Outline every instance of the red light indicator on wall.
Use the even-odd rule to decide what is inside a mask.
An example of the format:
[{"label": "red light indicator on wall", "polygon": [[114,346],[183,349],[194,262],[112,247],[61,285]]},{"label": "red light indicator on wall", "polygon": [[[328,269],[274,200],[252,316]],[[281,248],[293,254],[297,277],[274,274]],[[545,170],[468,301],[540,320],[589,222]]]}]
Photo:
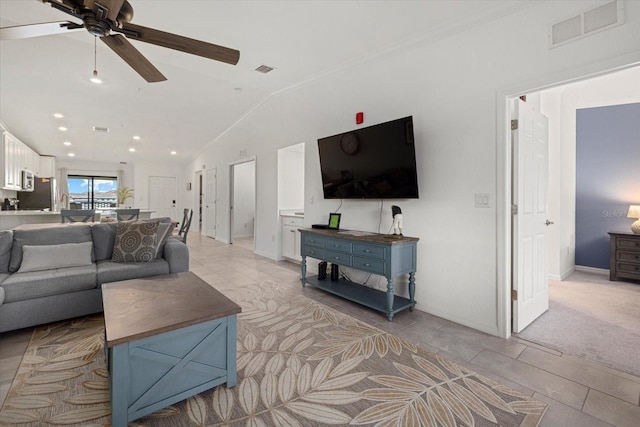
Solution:
[{"label": "red light indicator on wall", "polygon": [[362,124],[364,120],[364,117],[363,112],[359,112],[357,113],[356,114],[356,124]]}]

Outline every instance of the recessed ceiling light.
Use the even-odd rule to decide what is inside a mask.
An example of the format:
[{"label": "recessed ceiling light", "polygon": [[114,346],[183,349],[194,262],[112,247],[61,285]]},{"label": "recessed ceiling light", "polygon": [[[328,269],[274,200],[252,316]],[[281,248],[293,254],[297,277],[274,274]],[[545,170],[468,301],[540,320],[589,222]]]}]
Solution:
[{"label": "recessed ceiling light", "polygon": [[131,152],[135,152],[137,150],[134,148],[129,148],[130,153]]},{"label": "recessed ceiling light", "polygon": [[64,116],[63,114],[59,113],[54,113],[53,116],[57,118],[63,118]]},{"label": "recessed ceiling light", "polygon": [[133,138],[135,140],[140,140],[141,138],[140,136],[136,135],[134,135]]},{"label": "recessed ceiling light", "polygon": [[178,153],[175,151],[171,151],[171,155],[175,155]]},{"label": "recessed ceiling light", "polygon": [[69,158],[70,157],[74,157],[76,155],[73,153],[68,153]]},{"label": "recessed ceiling light", "polygon": [[60,126],[58,129],[61,131],[66,131],[68,130],[67,127],[63,126]]},{"label": "recessed ceiling light", "polygon": [[71,142],[67,141],[66,141],[62,143],[64,144],[63,145],[67,146],[71,146],[72,144]]}]

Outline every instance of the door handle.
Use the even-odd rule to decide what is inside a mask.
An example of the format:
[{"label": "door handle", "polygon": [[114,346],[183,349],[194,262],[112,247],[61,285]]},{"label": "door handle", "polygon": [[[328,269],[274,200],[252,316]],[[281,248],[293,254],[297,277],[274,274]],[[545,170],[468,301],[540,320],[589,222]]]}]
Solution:
[{"label": "door handle", "polygon": [[548,218],[545,222],[546,227],[547,226],[555,224],[554,223],[553,221],[549,221]]}]

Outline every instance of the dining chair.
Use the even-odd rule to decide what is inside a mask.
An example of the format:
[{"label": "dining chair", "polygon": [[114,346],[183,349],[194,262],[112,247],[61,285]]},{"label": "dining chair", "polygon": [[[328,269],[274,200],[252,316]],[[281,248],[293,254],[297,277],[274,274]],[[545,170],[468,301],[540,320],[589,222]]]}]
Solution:
[{"label": "dining chair", "polygon": [[79,209],[61,209],[61,215],[62,223],[89,222],[95,222],[96,214],[94,209],[87,210]]},{"label": "dining chair", "polygon": [[193,214],[193,210],[188,208],[184,210],[183,220],[177,235],[172,236],[172,237],[181,241],[186,244],[188,232],[189,230]]},{"label": "dining chair", "polygon": [[117,209],[115,210],[117,219],[118,222],[123,221],[139,220],[139,215],[140,209]]}]

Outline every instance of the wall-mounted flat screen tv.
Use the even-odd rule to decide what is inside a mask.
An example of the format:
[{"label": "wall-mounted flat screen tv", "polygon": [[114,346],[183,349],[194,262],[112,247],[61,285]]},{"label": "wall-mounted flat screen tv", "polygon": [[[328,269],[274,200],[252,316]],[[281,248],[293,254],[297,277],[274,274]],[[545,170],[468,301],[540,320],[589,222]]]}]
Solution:
[{"label": "wall-mounted flat screen tv", "polygon": [[323,189],[325,199],[395,199],[418,198],[418,190],[415,148],[412,116],[407,117],[319,139],[318,143]]}]

